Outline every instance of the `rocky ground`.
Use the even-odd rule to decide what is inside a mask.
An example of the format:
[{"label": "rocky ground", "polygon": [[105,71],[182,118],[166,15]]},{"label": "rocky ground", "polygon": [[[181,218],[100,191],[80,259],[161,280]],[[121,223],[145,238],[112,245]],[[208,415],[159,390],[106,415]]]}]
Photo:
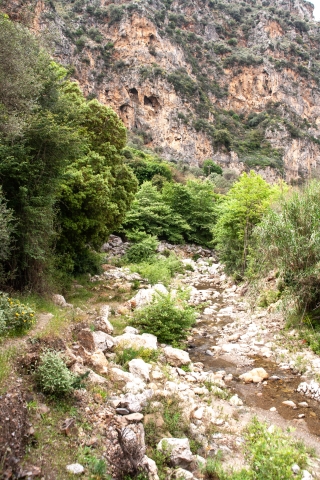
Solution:
[{"label": "rocky ground", "polygon": [[[61,338],[48,339],[40,337],[29,343],[18,368],[11,378],[11,387],[0,399],[0,406],[6,417],[1,423],[4,440],[0,444],[5,473],[3,478],[66,478],[70,474],[83,474],[85,478],[105,478],[89,476],[87,463],[79,461],[79,455],[74,454],[74,462],[69,462],[73,451],[97,452],[107,463],[114,478],[122,471],[134,472],[143,466],[152,480],[159,479],[156,463],[150,457],[156,453],[165,456],[170,468],[166,470],[166,478],[202,479],[201,464],[205,465],[207,457],[221,450],[225,466],[239,467],[244,465],[242,430],[253,416],[283,427],[294,426],[298,436],[320,456],[319,386],[315,381],[320,372],[320,359],[306,348],[294,349],[284,348],[282,334],[284,321],[275,304],[266,309],[258,308],[252,310],[241,286],[234,285],[210,251],[187,247],[178,251],[188,269],[173,280],[170,289],[173,295],[179,286],[190,290],[189,304],[199,307],[198,319],[190,334],[186,351],[158,343],[156,337],[125,325],[133,311],[149,303],[158,292],[166,292],[167,288],[160,284],[152,287],[136,273],[130,273],[127,269],[106,265],[103,275],[90,278],[93,285],[124,292],[117,304],[97,303],[85,312],[77,311],[81,319]],[[49,347],[63,352],[69,367],[75,374],[88,374],[86,388],[76,391],[74,399],[78,414],[60,414],[56,444],[71,448],[66,463],[60,466],[60,473],[50,472],[45,455],[29,450],[25,460],[21,461],[23,447],[35,441],[40,420],[53,417],[48,401],[30,387],[30,376],[42,350]],[[135,358],[129,361],[126,367],[118,363],[119,354],[129,347],[149,352],[149,359]],[[170,424],[176,412],[182,412],[180,423],[186,438],[175,438],[170,432]],[[302,479],[319,478],[320,466],[314,457]],[[56,295],[55,300],[63,309],[72,310],[72,306]],[[136,295],[130,297],[132,282],[139,285]],[[195,261],[190,258],[195,249],[200,257]],[[114,240],[116,249],[123,248]],[[121,335],[119,325],[119,318],[122,322]],[[25,407],[34,403],[34,409]],[[52,422],[46,428],[53,428]]]}]

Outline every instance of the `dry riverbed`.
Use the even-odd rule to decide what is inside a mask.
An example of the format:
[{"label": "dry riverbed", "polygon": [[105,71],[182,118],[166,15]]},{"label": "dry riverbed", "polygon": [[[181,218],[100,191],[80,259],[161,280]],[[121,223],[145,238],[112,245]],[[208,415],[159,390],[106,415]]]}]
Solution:
[{"label": "dry riverbed", "polygon": [[[62,299],[55,298],[68,320],[62,329],[59,321],[54,333],[55,318],[49,316],[40,318],[41,331],[35,330],[26,337],[15,342],[20,362],[14,364],[0,402],[7,416],[2,422],[2,430],[10,441],[0,443],[1,453],[10,444],[7,454],[3,456],[4,478],[23,478],[64,479],[79,474],[88,479],[105,478],[102,465],[108,465],[109,473],[116,477],[121,469],[129,472],[143,465],[151,480],[156,480],[165,473],[167,477],[193,479],[204,477],[201,467],[209,457],[222,452],[224,465],[236,468],[244,466],[243,429],[255,415],[261,420],[283,428],[294,427],[294,438],[299,438],[320,457],[320,402],[296,390],[303,381],[308,386],[320,374],[320,359],[306,348],[290,350],[283,346],[284,321],[276,306],[252,310],[241,288],[225,276],[222,267],[208,250],[196,261],[189,258],[194,252],[188,248],[178,250],[188,270],[174,278],[170,289],[174,292],[179,286],[190,290],[189,304],[199,307],[198,319],[189,336],[186,351],[159,344],[154,336],[140,333],[127,324],[133,310],[147,304],[158,291],[166,292],[164,285],[150,286],[138,274],[107,264],[103,275],[92,278],[91,287],[94,296],[79,308],[64,304]],[[72,400],[57,402],[42,395],[35,387],[33,373],[41,353],[46,347],[63,352],[70,370],[78,374],[88,374],[86,387],[76,391]],[[149,352],[149,359],[136,358],[128,362],[125,369],[119,362],[119,354],[129,348],[139,348]],[[169,445],[169,467],[159,472],[152,458],[164,453]],[[319,462],[313,457],[304,478],[319,478]],[[180,424],[173,426],[176,412],[181,412]],[[169,431],[177,431],[181,434],[175,437]],[[238,377],[250,372],[244,379]],[[74,288],[81,291],[81,284]]]}]

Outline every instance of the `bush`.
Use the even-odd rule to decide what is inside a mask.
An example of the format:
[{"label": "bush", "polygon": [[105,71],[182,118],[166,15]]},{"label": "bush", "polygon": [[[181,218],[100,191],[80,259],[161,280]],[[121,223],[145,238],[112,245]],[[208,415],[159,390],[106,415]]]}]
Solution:
[{"label": "bush", "polygon": [[267,215],[254,233],[254,245],[251,252],[251,270],[259,277],[264,276],[266,272],[274,268],[278,269],[285,286],[285,292],[294,300],[297,311],[310,311],[319,305],[320,295],[320,188],[320,182],[313,181],[303,189],[282,200],[280,204]]},{"label": "bush", "polygon": [[41,390],[45,393],[58,397],[70,394],[73,390],[78,377],[68,370],[68,369],[60,354],[54,351],[46,351],[41,356],[39,365],[36,374],[38,383]]},{"label": "bush", "polygon": [[170,255],[166,258],[160,258],[155,257],[151,260],[137,264],[130,265],[130,270],[138,273],[150,283],[153,285],[161,282],[166,285],[169,285],[172,277],[177,273],[183,273],[183,264],[179,259],[174,253],[170,253]]},{"label": "bush", "polygon": [[153,257],[155,254],[158,243],[157,238],[153,236],[149,236],[142,233],[143,237],[139,242],[134,244],[130,246],[125,256],[125,260],[131,263],[139,263],[147,260]]},{"label": "bush", "polygon": [[210,159],[206,159],[208,160],[205,160],[202,167],[206,176],[210,175],[211,173],[215,173],[219,175],[222,175],[223,171],[221,167]]},{"label": "bush", "polygon": [[160,343],[177,344],[186,338],[188,331],[195,321],[196,317],[195,310],[187,304],[187,302],[178,297],[174,298],[169,294],[164,294],[158,293],[154,298],[151,304],[141,309],[135,311],[132,321],[132,325],[138,328],[143,332],[155,335]]},{"label": "bush", "polygon": [[20,303],[20,301],[12,299],[6,294],[0,292],[0,336],[10,332],[21,333],[26,330],[30,328],[34,323],[35,319],[34,314],[35,314],[34,310],[27,305]]},{"label": "bush", "polygon": [[115,363],[120,365],[124,367],[124,369],[128,370],[128,365],[130,361],[136,358],[139,358],[143,360],[148,363],[149,362],[156,361],[159,355],[159,352],[155,350],[142,347],[139,348],[129,347],[130,348],[116,349],[116,354]]}]

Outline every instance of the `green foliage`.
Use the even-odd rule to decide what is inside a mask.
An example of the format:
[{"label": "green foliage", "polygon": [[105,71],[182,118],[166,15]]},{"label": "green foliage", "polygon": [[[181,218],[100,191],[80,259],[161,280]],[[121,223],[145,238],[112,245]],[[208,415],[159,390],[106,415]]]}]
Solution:
[{"label": "green foliage", "polygon": [[122,152],[127,159],[126,163],[131,167],[140,184],[146,181],[151,181],[155,175],[160,175],[168,181],[172,181],[172,173],[170,167],[164,162],[159,159],[154,155],[137,150],[133,148],[126,147]]},{"label": "green foliage", "polygon": [[21,333],[30,328],[34,324],[35,320],[35,314],[34,310],[27,305],[20,303],[20,301],[12,298],[4,293],[0,293],[0,336],[9,333]]},{"label": "green foliage", "polygon": [[156,237],[149,236],[143,233],[139,235],[143,237],[138,242],[131,245],[127,252],[124,259],[130,263],[139,263],[151,259],[155,254],[158,242]]},{"label": "green foliage", "polygon": [[262,219],[271,202],[279,193],[279,188],[271,186],[252,170],[249,174],[244,173],[232,187],[217,208],[218,218],[217,222],[213,230],[214,240],[222,262],[225,263],[227,272],[243,276],[247,265],[247,259],[250,239],[254,226],[258,224]]},{"label": "green foliage", "polygon": [[185,70],[181,68],[182,69],[178,69],[167,76],[168,82],[172,83],[177,93],[179,93],[189,98],[195,96],[198,92],[198,88],[197,84],[188,74]]},{"label": "green foliage", "polygon": [[[87,103],[79,92],[73,90],[72,95],[79,105],[78,115],[83,128],[87,135],[87,145],[88,153],[84,156],[77,159],[67,167],[61,186],[59,219],[61,226],[61,233],[57,245],[58,251],[68,254],[71,262],[88,249],[87,245],[97,249],[113,230],[121,223],[133,197],[136,187],[136,182],[130,170],[125,166],[119,153],[125,144],[126,134],[123,124],[111,109],[100,104],[95,99]],[[104,128],[107,122],[108,128]]]},{"label": "green foliage", "polygon": [[[122,222],[136,189],[136,181],[130,169],[124,165],[120,152],[126,144],[126,129],[112,110],[99,104],[96,100],[86,101],[77,85],[66,80],[67,71],[52,62],[49,56],[42,51],[34,38],[21,27],[12,24],[7,18],[0,16],[0,76],[1,80],[0,95],[0,179],[7,202],[7,207],[12,211],[15,227],[11,235],[14,246],[4,264],[4,273],[14,273],[10,280],[15,288],[43,289],[46,278],[45,274],[55,264],[68,273],[94,263],[90,250],[99,247],[111,231]],[[0,218],[9,221],[9,215],[1,205]],[[52,260],[52,246],[57,248],[59,260]]]},{"label": "green foliage", "polygon": [[115,350],[116,352],[115,363],[120,365],[124,367],[124,369],[128,370],[128,365],[131,360],[136,358],[140,358],[146,362],[155,362],[159,356],[159,352],[155,350],[142,347],[138,348],[131,347],[127,348],[119,348]]},{"label": "green foliage", "polygon": [[169,256],[165,258],[152,257],[147,261],[136,264],[129,265],[131,271],[139,273],[143,278],[147,279],[149,283],[153,285],[160,282],[168,286],[172,278],[176,273],[183,273],[183,265],[179,258],[172,252],[171,252]]},{"label": "green foliage", "polygon": [[245,454],[248,467],[239,471],[225,472],[221,463],[221,457],[217,456],[211,460],[207,466],[202,469],[207,478],[218,478],[222,480],[292,480],[296,478],[301,478],[301,474],[295,475],[292,471],[292,465],[297,464],[301,469],[306,467],[307,463],[307,458],[306,449],[301,442],[297,442],[277,427],[268,427],[267,423],[259,422],[255,416],[245,431]]},{"label": "green foliage", "polygon": [[69,371],[61,356],[58,352],[48,350],[43,353],[40,358],[40,362],[36,372],[37,381],[40,388],[44,393],[57,397],[68,395],[73,391],[76,379],[76,376]]},{"label": "green foliage", "polygon": [[189,229],[187,224],[182,217],[173,211],[162,199],[161,193],[149,182],[144,182],[140,188],[131,206],[131,210],[127,214],[123,225],[124,231],[143,231],[150,235],[158,237],[159,239],[166,238],[170,241],[177,242],[183,241],[183,232]]},{"label": "green foliage", "polygon": [[215,173],[219,175],[222,175],[223,171],[221,167],[214,162],[213,160],[209,159],[208,159],[204,161],[202,167],[206,176],[208,176],[212,173]]},{"label": "green foliage", "polygon": [[176,344],[186,338],[188,331],[195,321],[196,316],[193,308],[189,306],[185,300],[178,297],[174,298],[170,294],[166,295],[158,293],[154,297],[152,303],[145,307],[135,311],[132,320],[132,325],[137,327],[143,332],[154,334],[160,343]]},{"label": "green foliage", "polygon": [[319,303],[319,293],[320,227],[320,185],[319,181],[313,181],[298,192],[294,192],[286,198],[282,199],[279,205],[269,212],[255,231],[254,237],[255,241],[251,254],[252,258],[251,265],[252,270],[259,276],[264,275],[266,271],[277,268],[285,286],[285,291],[295,302],[297,310],[302,312],[314,309]]}]

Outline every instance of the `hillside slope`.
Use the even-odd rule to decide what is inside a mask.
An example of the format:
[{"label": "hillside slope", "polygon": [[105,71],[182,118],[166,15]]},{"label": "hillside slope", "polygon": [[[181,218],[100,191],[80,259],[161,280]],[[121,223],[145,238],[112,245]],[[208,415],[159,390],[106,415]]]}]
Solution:
[{"label": "hillside slope", "polygon": [[196,165],[209,157],[223,166],[241,170],[255,167],[268,181],[283,175],[287,181],[298,182],[315,173],[320,167],[320,49],[320,25],[313,20],[313,5],[302,0],[269,0],[250,2],[208,0],[143,0],[130,3],[86,0],[66,1],[36,1],[4,0],[1,7],[13,19],[24,22],[41,35],[44,41],[52,47],[56,58],[72,68],[73,75],[80,83],[85,93],[113,107],[119,114],[131,133],[131,143],[145,144],[169,160],[186,162]]}]

